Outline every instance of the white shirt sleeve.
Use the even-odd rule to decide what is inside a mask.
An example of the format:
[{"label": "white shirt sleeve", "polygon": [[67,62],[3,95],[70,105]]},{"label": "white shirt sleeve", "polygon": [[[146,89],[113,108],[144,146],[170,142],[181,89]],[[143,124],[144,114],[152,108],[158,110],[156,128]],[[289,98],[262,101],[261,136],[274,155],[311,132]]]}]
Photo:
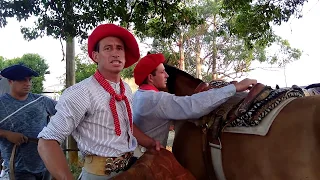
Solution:
[{"label": "white shirt sleeve", "polygon": [[[146,115],[151,113],[155,116],[162,119],[181,120],[190,119],[194,119],[199,118],[209,113],[220,105],[227,101],[230,97],[234,95],[236,91],[235,85],[230,85],[217,89],[211,89],[207,91],[198,93],[191,96],[177,96],[164,92],[156,92],[152,91],[152,96],[143,98],[144,102],[143,109],[140,105],[140,109],[135,111],[140,113],[140,115]],[[151,93],[146,91],[141,93]]]}]

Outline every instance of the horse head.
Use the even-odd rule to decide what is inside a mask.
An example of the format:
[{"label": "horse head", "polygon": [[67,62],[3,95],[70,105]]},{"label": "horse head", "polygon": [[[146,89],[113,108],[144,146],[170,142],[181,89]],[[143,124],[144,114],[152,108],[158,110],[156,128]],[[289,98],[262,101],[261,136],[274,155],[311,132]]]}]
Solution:
[{"label": "horse head", "polygon": [[192,95],[200,83],[203,83],[203,81],[199,79],[194,77],[186,72],[179,69],[166,63],[164,63],[165,69],[167,73],[169,76],[167,80],[167,89],[164,91],[170,92],[168,93],[174,94],[178,96]]}]

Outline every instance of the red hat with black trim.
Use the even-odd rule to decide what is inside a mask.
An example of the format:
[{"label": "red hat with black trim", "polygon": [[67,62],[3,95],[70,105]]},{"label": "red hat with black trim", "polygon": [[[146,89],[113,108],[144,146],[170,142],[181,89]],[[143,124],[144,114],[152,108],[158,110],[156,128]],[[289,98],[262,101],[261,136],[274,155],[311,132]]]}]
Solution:
[{"label": "red hat with black trim", "polygon": [[125,60],[126,60],[124,68],[126,68],[132,65],[139,60],[140,56],[140,53],[138,44],[134,36],[126,29],[116,25],[112,24],[102,24],[95,28],[91,35],[88,38],[88,53],[90,58],[94,61],[92,54],[97,43],[102,39],[106,37],[110,37],[111,36],[116,37],[122,40],[124,44],[125,48]]},{"label": "red hat with black trim", "polygon": [[135,67],[134,72],[134,76],[135,82],[139,87],[147,77],[148,75],[152,73],[152,71],[156,69],[158,65],[164,62],[165,60],[165,58],[163,54],[159,53],[160,54],[149,54],[142,58],[140,60]]}]

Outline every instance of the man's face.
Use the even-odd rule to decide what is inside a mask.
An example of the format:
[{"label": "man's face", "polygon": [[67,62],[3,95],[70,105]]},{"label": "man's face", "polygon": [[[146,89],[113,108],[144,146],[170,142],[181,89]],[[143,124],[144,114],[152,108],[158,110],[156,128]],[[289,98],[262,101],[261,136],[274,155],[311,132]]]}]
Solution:
[{"label": "man's face", "polygon": [[155,72],[156,73],[155,76],[151,75],[151,74],[149,75],[150,79],[149,79],[156,88],[161,89],[166,88],[167,78],[170,76],[166,73],[164,65],[162,63],[158,65]]},{"label": "man's face", "polygon": [[30,77],[26,77],[25,79],[21,80],[9,80],[10,88],[11,88],[11,92],[12,92],[19,95],[25,95],[29,93],[31,89],[32,85],[32,78]]},{"label": "man's face", "polygon": [[106,37],[99,41],[99,52],[93,52],[93,56],[96,63],[97,61],[99,71],[106,72],[116,73],[120,73],[123,68],[124,68],[125,62],[125,50],[124,43],[119,38],[115,37]]}]

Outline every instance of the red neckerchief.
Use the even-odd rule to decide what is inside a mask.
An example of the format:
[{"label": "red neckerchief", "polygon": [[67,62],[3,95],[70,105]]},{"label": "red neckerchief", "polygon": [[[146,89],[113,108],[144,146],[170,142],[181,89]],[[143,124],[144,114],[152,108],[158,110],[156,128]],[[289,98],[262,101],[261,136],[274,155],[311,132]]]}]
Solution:
[{"label": "red neckerchief", "polygon": [[120,94],[116,94],[115,90],[112,87],[107,80],[103,77],[101,73],[97,70],[94,75],[95,78],[102,87],[111,95],[111,99],[109,103],[112,114],[114,119],[115,131],[116,135],[120,136],[121,134],[120,124],[118,114],[116,108],[115,100],[120,101],[124,100],[126,105],[127,110],[130,123],[130,127],[132,132],[132,114],[130,106],[128,99],[125,95],[125,88],[123,83],[121,79],[120,80]]},{"label": "red neckerchief", "polygon": [[147,84],[144,84],[140,86],[139,89],[146,90],[153,90],[157,92],[159,92],[159,90],[155,87],[151,85]]}]

